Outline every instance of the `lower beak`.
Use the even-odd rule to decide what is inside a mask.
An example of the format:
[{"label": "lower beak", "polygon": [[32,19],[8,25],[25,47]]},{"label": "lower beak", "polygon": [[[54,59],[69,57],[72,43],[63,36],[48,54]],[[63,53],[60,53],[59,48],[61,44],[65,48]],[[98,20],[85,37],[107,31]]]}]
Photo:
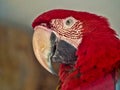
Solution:
[{"label": "lower beak", "polygon": [[33,48],[35,55],[39,62],[44,68],[50,72],[50,73],[55,74],[54,69],[53,71],[52,64],[50,59],[51,47],[51,43],[50,39],[51,35],[51,30],[48,29],[44,27],[40,26],[37,26],[33,29],[35,29],[33,36]]}]

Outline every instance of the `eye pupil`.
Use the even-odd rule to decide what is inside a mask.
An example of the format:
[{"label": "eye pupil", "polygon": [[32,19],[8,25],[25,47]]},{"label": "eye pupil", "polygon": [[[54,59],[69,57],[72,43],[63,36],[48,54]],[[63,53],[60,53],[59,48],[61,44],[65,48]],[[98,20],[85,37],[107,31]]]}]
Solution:
[{"label": "eye pupil", "polygon": [[67,20],[66,23],[66,25],[69,25],[70,24],[70,20]]},{"label": "eye pupil", "polygon": [[72,24],[72,20],[70,19],[66,21],[66,25],[71,25]]}]

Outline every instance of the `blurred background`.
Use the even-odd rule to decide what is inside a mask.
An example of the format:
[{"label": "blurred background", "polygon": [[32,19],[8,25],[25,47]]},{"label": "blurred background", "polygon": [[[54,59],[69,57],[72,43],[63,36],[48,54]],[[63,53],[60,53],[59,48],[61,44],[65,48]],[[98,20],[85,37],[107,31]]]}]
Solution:
[{"label": "blurred background", "polygon": [[33,53],[32,46],[32,37],[33,31],[31,25],[32,22],[35,17],[40,14],[48,10],[59,8],[67,9],[71,9],[83,11],[86,11],[107,17],[110,23],[112,28],[115,29],[118,34],[120,34],[120,0],[70,0],[0,0],[0,90],[55,90],[56,87],[58,83],[58,77],[54,76],[49,73],[42,67],[41,66],[36,59]]}]

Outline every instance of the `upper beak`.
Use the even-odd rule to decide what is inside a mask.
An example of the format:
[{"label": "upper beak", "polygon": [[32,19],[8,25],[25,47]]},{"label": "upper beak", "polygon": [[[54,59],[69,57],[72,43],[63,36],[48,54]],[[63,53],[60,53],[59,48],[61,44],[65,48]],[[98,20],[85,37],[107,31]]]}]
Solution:
[{"label": "upper beak", "polygon": [[50,37],[52,32],[51,31],[53,30],[49,30],[49,29],[42,26],[37,26],[34,28],[33,41],[33,49],[36,57],[42,66],[51,73],[54,74],[56,73],[54,72],[50,58],[51,48],[51,44]]}]

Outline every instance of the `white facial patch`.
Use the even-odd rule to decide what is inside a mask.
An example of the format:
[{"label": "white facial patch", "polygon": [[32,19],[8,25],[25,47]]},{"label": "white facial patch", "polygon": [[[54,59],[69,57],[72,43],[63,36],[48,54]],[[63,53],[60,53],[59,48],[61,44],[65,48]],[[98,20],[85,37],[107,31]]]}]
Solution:
[{"label": "white facial patch", "polygon": [[75,18],[71,16],[69,17],[68,17],[64,19],[53,19],[51,22],[51,23],[53,27],[53,31],[59,39],[63,40],[69,43],[76,48],[78,48],[78,45],[81,43],[82,39],[83,25],[83,23],[79,20],[75,19]]}]

